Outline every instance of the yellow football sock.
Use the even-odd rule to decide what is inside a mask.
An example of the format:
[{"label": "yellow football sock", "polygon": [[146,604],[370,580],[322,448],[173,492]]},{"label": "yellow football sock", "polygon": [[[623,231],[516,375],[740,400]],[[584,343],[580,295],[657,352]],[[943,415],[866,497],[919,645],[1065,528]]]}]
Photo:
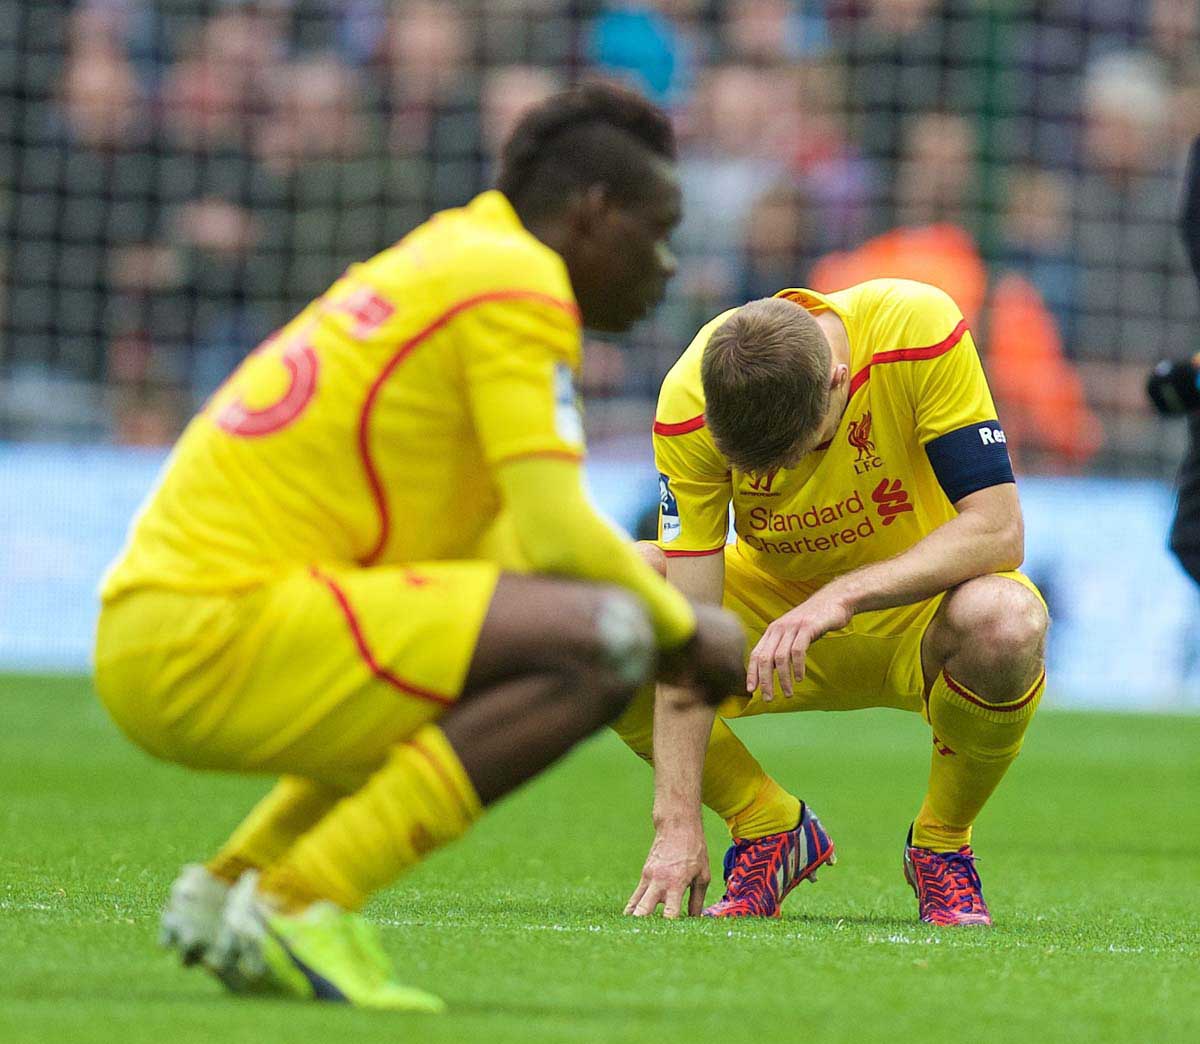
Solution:
[{"label": "yellow football sock", "polygon": [[[702,802],[725,820],[733,836],[741,838],[754,838],[791,829],[797,824],[801,803],[772,780],[722,718],[714,720],[706,755],[703,775]],[[643,760],[652,763],[654,691],[651,685],[642,689],[613,727],[622,740]]]},{"label": "yellow football sock", "polygon": [[970,842],[972,823],[1021,749],[1025,731],[1045,689],[1044,672],[1022,697],[1007,703],[988,703],[942,671],[932,686],[928,703],[928,714],[933,734],[933,750],[928,792],[913,826],[913,845],[939,851],[953,851]]},{"label": "yellow football sock", "polygon": [[285,857],[263,876],[261,888],[280,900],[285,909],[297,910],[316,900],[327,899],[350,911],[360,908],[370,895],[387,885],[435,849],[461,836],[482,812],[478,794],[442,731],[436,725],[426,725],[408,740],[395,746],[384,765],[355,793],[340,801],[314,828],[299,839]]},{"label": "yellow football sock", "polygon": [[793,829],[799,821],[801,806],[799,799],[787,792],[775,781],[764,773],[761,786],[749,805],[727,820],[731,835],[736,838],[753,839]]},{"label": "yellow football sock", "polygon": [[208,871],[232,883],[247,869],[266,869],[278,861],[301,835],[312,828],[344,794],[340,791],[300,777],[283,777],[249,814],[222,848],[207,864]]}]

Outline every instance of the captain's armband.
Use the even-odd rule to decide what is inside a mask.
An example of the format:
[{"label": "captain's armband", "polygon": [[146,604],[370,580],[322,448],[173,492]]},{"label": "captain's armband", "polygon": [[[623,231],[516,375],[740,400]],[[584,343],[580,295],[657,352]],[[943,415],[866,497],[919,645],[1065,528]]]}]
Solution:
[{"label": "captain's armband", "polygon": [[988,420],[972,424],[932,439],[925,447],[928,458],[937,479],[948,499],[953,503],[970,494],[989,487],[1015,481],[1004,431],[997,420]]}]

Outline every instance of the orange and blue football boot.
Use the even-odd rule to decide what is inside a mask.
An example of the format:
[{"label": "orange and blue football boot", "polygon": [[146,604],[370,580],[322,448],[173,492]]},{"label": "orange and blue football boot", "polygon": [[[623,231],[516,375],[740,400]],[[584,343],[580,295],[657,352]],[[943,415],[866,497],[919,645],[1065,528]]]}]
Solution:
[{"label": "orange and blue football boot", "polygon": [[755,839],[735,839],[725,855],[724,864],[725,892],[721,900],[704,910],[704,915],[711,917],[780,917],[783,899],[803,880],[816,880],[816,872],[821,866],[837,862],[834,845],[815,814],[804,804],[798,825],[791,830]]},{"label": "orange and blue football boot", "polygon": [[970,845],[964,845],[955,852],[941,853],[912,845],[912,830],[910,826],[904,852],[904,874],[918,900],[920,921],[941,926],[992,925],[991,917],[983,896],[981,882],[975,867],[975,858]]}]

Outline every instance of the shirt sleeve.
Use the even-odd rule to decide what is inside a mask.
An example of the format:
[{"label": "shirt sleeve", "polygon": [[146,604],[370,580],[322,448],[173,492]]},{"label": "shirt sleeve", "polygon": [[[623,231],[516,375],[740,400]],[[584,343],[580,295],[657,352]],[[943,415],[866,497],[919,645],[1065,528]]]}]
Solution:
[{"label": "shirt sleeve", "polygon": [[973,339],[962,314],[949,296],[937,290],[929,296],[918,325],[926,337],[941,337],[924,347],[912,349],[911,389],[918,441],[923,445],[937,479],[951,502],[989,486],[1014,481],[1006,440]]},{"label": "shirt sleeve", "polygon": [[654,439],[655,462],[659,472],[659,542],[667,556],[692,556],[716,553],[725,547],[729,526],[729,508],[732,492],[730,470],[702,428],[679,434],[664,433],[661,429],[671,426],[656,424]]},{"label": "shirt sleeve", "polygon": [[463,372],[471,412],[486,462],[493,467],[513,458],[532,456],[581,458],[584,451],[583,426],[573,380],[580,352],[580,328],[574,305],[531,293],[527,296],[516,295],[475,308],[463,318],[460,345]]},{"label": "shirt sleeve", "polygon": [[923,346],[904,350],[909,361],[910,390],[916,422],[918,440],[922,445],[968,424],[996,418],[996,411],[972,336],[961,313],[950,297],[929,287],[930,293],[922,297],[914,324],[913,340]]}]

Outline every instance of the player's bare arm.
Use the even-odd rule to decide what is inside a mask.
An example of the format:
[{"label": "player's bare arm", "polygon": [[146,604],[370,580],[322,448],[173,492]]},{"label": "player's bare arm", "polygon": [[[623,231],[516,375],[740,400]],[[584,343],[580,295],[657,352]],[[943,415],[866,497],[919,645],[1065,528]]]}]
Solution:
[{"label": "player's bare arm", "polygon": [[[686,912],[690,917],[701,914],[711,874],[701,815],[701,783],[705,753],[714,718],[713,708],[690,697],[685,689],[661,684],[655,695],[654,738],[655,793],[653,811],[655,837],[638,883],[625,908],[626,915],[652,916],[661,904],[665,918],[676,918],[682,913],[685,893],[688,898]],[[665,558],[654,545],[639,545],[647,557],[657,554],[670,582],[699,605],[719,605],[724,585],[724,555]]]},{"label": "player's bare arm", "polygon": [[847,626],[856,613],[910,604],[940,593],[977,577],[1018,568],[1023,559],[1023,522],[1015,483],[1005,483],[974,492],[954,503],[958,514],[899,555],[852,571],[836,579],[770,625],[750,655],[746,683],[747,692],[761,691],[764,701],[773,700],[777,685],[784,697],[792,697],[794,682],[803,679],[808,646],[828,632]]}]

